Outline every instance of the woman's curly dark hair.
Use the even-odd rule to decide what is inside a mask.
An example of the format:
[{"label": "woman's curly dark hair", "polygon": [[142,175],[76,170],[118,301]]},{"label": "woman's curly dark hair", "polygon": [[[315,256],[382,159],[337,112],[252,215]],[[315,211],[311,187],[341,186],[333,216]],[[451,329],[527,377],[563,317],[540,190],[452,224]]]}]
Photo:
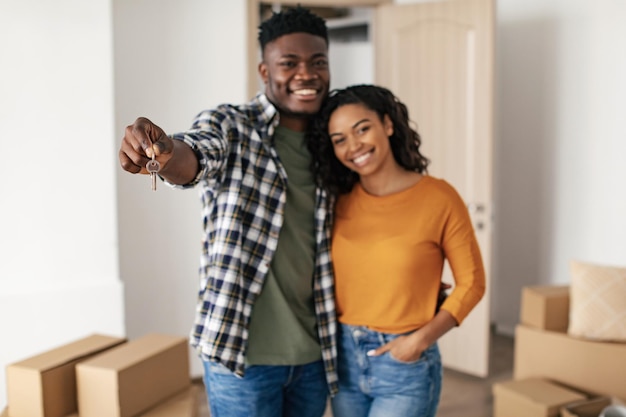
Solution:
[{"label": "woman's curly dark hair", "polygon": [[333,146],[328,131],[328,125],[330,117],[337,108],[349,104],[360,104],[377,113],[382,122],[387,114],[394,126],[393,133],[389,138],[391,150],[395,159],[399,165],[410,171],[421,173],[426,173],[429,160],[420,153],[421,139],[416,130],[411,127],[407,107],[389,90],[380,86],[368,85],[355,85],[342,89],[332,91],[324,103],[319,113],[312,119],[307,132],[307,144],[313,156],[313,166],[318,186],[322,187],[334,195],[349,192],[359,180],[358,174],[344,166],[335,156]]}]

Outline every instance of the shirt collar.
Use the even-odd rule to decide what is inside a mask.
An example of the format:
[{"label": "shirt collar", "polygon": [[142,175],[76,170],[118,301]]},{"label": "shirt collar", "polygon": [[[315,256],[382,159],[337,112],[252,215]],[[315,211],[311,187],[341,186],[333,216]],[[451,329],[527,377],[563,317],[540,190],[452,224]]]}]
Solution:
[{"label": "shirt collar", "polygon": [[273,127],[277,126],[279,121],[279,115],[278,111],[275,106],[271,103],[267,97],[264,92],[259,92],[254,99],[257,103],[259,107],[259,118],[262,124],[267,125],[273,125]]}]

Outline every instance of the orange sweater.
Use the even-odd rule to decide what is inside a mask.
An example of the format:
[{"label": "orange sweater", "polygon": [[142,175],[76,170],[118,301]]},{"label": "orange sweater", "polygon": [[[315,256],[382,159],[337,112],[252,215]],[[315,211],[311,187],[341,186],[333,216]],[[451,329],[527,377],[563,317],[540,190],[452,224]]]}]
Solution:
[{"label": "orange sweater", "polygon": [[479,248],[466,206],[454,188],[443,180],[424,176],[418,183],[406,190],[391,195],[380,197],[368,195],[358,183],[349,194],[340,197],[337,203],[332,245],[332,253],[336,284],[336,301],[339,321],[346,324],[366,326],[374,330],[389,333],[404,333],[421,327],[434,317],[444,261],[448,259],[456,284],[442,307],[460,324],[482,297],[485,290],[485,275]]}]

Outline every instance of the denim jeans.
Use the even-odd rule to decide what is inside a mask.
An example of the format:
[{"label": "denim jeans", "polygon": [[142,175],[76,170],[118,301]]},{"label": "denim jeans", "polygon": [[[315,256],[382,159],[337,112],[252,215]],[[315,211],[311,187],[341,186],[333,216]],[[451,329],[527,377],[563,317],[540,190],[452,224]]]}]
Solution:
[{"label": "denim jeans", "polygon": [[204,381],[208,397],[211,417],[322,417],[326,408],[328,392],[323,362],[321,360],[309,364],[297,366],[252,366],[246,367],[244,378],[237,376],[221,364],[209,362],[204,362]]},{"label": "denim jeans", "polygon": [[372,331],[364,327],[341,324],[340,328],[339,349],[339,392],[332,400],[333,417],[434,417],[439,403],[442,379],[442,368],[440,354],[436,343],[426,350],[418,360],[408,363],[397,360],[388,352],[376,357],[368,357],[366,353],[381,346],[399,336]]}]

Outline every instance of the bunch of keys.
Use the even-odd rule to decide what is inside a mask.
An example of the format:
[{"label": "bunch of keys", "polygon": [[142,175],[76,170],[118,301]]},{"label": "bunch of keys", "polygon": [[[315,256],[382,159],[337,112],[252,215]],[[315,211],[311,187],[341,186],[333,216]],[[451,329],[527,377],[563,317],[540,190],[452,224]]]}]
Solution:
[{"label": "bunch of keys", "polygon": [[152,191],[156,191],[156,175],[157,173],[160,169],[160,163],[155,159],[155,155],[153,152],[152,159],[146,164],[146,168],[150,175],[151,179],[151,181]]}]

